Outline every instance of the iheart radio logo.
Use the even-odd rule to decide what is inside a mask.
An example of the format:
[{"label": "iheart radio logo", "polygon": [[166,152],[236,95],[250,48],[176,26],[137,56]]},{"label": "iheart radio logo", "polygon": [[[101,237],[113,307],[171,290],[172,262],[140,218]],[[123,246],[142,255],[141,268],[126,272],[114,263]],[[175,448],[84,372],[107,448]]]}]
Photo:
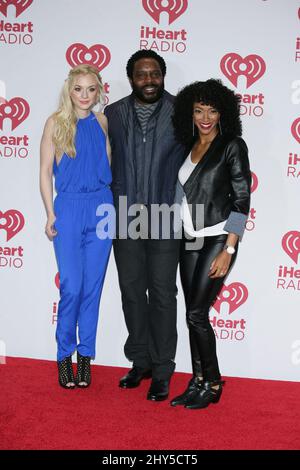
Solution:
[{"label": "iheart radio logo", "polygon": [[13,5],[15,6],[16,12],[16,17],[20,16],[33,2],[33,0],[0,0],[0,11],[3,15],[7,17],[7,14],[8,6]]},{"label": "iheart radio logo", "polygon": [[58,272],[55,277],[55,284],[58,289],[60,289],[60,277],[59,272]]},{"label": "iheart radio logo", "polygon": [[169,15],[169,25],[175,21],[187,10],[188,6],[188,0],[142,0],[143,7],[148,14],[159,24],[160,20],[160,16],[162,12],[167,12]]},{"label": "iheart radio logo", "polygon": [[244,284],[237,282],[231,284],[228,286],[224,285],[224,286],[217,298],[213,306],[217,311],[220,315],[221,305],[223,302],[227,302],[229,305],[229,314],[231,314],[237,309],[244,303],[245,303],[248,297],[248,289]]},{"label": "iheart radio logo", "polygon": [[282,247],[284,250],[293,261],[297,264],[300,251],[300,232],[296,231],[290,231],[283,236],[282,241]]},{"label": "iheart radio logo", "polygon": [[293,136],[297,141],[299,144],[300,142],[300,118],[297,118],[293,123],[291,127],[291,131]]},{"label": "iheart radio logo", "polygon": [[255,173],[253,172],[251,172],[252,178],[251,189],[251,193],[255,192],[256,188],[257,190],[258,184],[258,179]]},{"label": "iheart radio logo", "polygon": [[[4,213],[0,211],[0,231],[2,229],[6,231],[7,235],[7,240],[5,241],[8,241],[14,237],[19,232],[23,229],[25,222],[24,218],[21,212],[20,212],[16,210],[13,209],[9,210]],[[4,218],[4,223],[1,223],[1,222]]]},{"label": "iheart radio logo", "polygon": [[243,75],[246,76],[247,81],[246,84],[246,88],[248,88],[263,76],[266,70],[266,66],[265,62],[262,57],[254,54],[248,55],[244,59],[239,55],[235,53],[227,53],[222,59],[220,65],[221,69],[223,73],[230,81],[236,88],[237,86],[239,76]]},{"label": "iheart radio logo", "polygon": [[100,71],[104,69],[110,62],[111,56],[109,49],[105,46],[101,44],[97,44],[92,46],[88,48],[84,45],[80,43],[75,43],[69,47],[66,53],[66,57],[69,64],[73,67],[83,64],[87,64],[91,65],[95,67]]},{"label": "iheart radio logo", "polygon": [[1,101],[0,108],[0,129],[3,130],[3,123],[6,118],[11,120],[12,126],[12,131],[16,128],[28,117],[30,110],[29,105],[25,99],[19,97],[15,97],[9,101],[5,100]]}]

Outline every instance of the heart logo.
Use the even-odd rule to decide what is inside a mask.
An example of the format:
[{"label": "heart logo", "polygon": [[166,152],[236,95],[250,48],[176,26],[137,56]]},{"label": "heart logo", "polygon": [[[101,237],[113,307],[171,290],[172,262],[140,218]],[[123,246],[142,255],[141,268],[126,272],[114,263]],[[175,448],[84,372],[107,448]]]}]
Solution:
[{"label": "heart logo", "polygon": [[16,12],[16,17],[20,16],[33,2],[33,0],[0,0],[0,11],[3,15],[7,17],[7,12],[8,6],[13,5],[15,6]]},{"label": "heart logo", "polygon": [[257,175],[253,172],[251,172],[252,178],[251,189],[251,193],[254,193],[256,190],[258,186],[258,179]]},{"label": "heart logo", "polygon": [[297,118],[293,123],[291,127],[291,131],[293,136],[299,144],[300,142],[300,118]]},{"label": "heart logo", "polygon": [[84,45],[80,43],[76,43],[69,47],[66,53],[66,57],[69,64],[74,67],[78,65],[86,64],[91,65],[95,67],[100,71],[104,69],[110,62],[111,58],[111,55],[109,50],[106,46],[99,44],[94,45],[88,48]]},{"label": "heart logo", "polygon": [[282,247],[284,250],[293,261],[297,264],[300,251],[300,232],[296,231],[290,231],[283,236],[282,241]]},{"label": "heart logo", "polygon": [[235,53],[228,53],[221,59],[220,67],[223,73],[235,87],[237,87],[238,79],[241,75],[245,75],[247,80],[246,84],[246,88],[248,88],[263,76],[266,70],[266,66],[265,62],[262,57],[254,54],[248,55],[244,59],[239,55]]},{"label": "heart logo", "polygon": [[29,103],[24,99],[19,97],[15,97],[9,101],[5,100],[1,101],[0,106],[0,129],[3,130],[3,123],[6,118],[11,120],[12,126],[12,131],[16,128],[28,117],[30,110]]},{"label": "heart logo", "polygon": [[169,0],[166,6],[162,5],[164,0],[142,0],[143,7],[148,14],[159,24],[160,20],[160,14],[163,12],[167,12],[169,15],[169,25],[173,23],[178,18],[187,10],[188,6],[188,0]]},{"label": "heart logo", "polygon": [[[6,241],[8,241],[14,237],[19,232],[23,229],[25,222],[24,218],[21,212],[11,209],[13,210],[9,210],[4,213],[0,211],[0,231],[2,229],[6,231],[7,235]],[[1,223],[1,222],[4,218],[4,223]]]},{"label": "heart logo", "polygon": [[224,285],[214,304],[213,303],[213,308],[220,314],[221,310],[221,306],[223,302],[227,302],[229,305],[229,314],[231,314],[243,304],[245,303],[248,297],[248,289],[244,284],[237,282],[231,284],[228,286]]},{"label": "heart logo", "polygon": [[55,284],[58,289],[60,289],[60,277],[59,272],[58,272],[55,277]]}]

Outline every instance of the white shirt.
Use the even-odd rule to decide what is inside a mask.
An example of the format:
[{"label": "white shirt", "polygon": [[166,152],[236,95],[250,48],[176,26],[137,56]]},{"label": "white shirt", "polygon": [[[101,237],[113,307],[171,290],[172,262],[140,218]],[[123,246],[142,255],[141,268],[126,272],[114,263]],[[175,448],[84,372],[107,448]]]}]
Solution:
[{"label": "white shirt", "polygon": [[[182,219],[185,232],[192,237],[198,237],[215,236],[223,234],[228,234],[228,232],[224,231],[224,227],[227,221],[227,220],[221,222],[215,225],[209,227],[205,227],[200,230],[194,230],[191,214],[189,209],[187,200],[184,194],[181,205],[181,219]],[[191,159],[191,152],[184,162],[179,171],[178,177],[182,187],[186,182],[193,171],[197,165],[197,163],[193,163]]]}]

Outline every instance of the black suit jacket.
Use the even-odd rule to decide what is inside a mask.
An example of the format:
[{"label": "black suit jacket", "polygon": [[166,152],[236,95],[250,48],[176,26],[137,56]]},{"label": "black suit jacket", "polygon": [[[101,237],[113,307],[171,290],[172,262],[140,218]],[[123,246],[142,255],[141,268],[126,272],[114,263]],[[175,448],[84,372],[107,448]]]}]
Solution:
[{"label": "black suit jacket", "polygon": [[[183,146],[176,140],[172,121],[174,97],[164,90],[161,101],[149,121],[154,120],[150,126],[153,132],[152,145],[148,150],[152,152],[149,182],[148,204],[166,204],[170,206],[174,203],[177,178],[179,169],[186,155]],[[134,95],[132,94],[106,107],[105,114],[108,119],[108,129],[112,151],[112,188],[117,215],[119,208],[119,196],[127,196],[128,206],[138,203],[137,198],[137,180],[135,160],[136,152],[142,150],[136,147],[144,145],[142,135],[137,135],[135,123],[136,115],[134,107]]]}]

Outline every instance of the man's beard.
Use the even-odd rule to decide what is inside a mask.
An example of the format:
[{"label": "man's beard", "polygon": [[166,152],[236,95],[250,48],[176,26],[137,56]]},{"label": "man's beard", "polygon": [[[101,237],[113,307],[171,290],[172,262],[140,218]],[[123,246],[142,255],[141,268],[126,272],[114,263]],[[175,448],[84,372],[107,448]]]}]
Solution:
[{"label": "man's beard", "polygon": [[[164,84],[163,82],[160,86],[154,85],[149,85],[142,87],[137,87],[133,82],[132,87],[132,89],[133,93],[137,99],[143,103],[147,104],[151,104],[156,102],[162,97],[164,90]],[[144,89],[150,87],[151,87],[156,89],[156,93],[150,96],[145,96],[143,92]]]}]

